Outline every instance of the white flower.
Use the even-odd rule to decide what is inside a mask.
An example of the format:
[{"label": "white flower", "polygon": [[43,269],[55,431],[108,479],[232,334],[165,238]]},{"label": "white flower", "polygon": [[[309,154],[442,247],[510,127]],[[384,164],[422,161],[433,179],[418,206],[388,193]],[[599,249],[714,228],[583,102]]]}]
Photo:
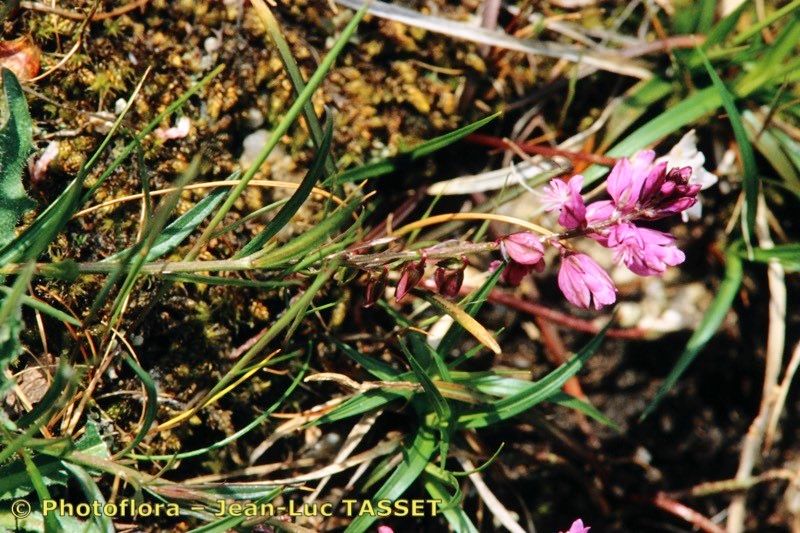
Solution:
[{"label": "white flower", "polygon": [[[716,175],[706,170],[703,166],[705,162],[705,155],[697,149],[697,135],[693,128],[683,136],[667,155],[657,159],[656,163],[666,161],[668,168],[674,168],[691,167],[692,173],[689,180],[689,184],[699,184],[702,191],[717,183],[718,179]],[[683,221],[698,220],[702,213],[702,199],[698,193],[696,203],[681,213]]]}]

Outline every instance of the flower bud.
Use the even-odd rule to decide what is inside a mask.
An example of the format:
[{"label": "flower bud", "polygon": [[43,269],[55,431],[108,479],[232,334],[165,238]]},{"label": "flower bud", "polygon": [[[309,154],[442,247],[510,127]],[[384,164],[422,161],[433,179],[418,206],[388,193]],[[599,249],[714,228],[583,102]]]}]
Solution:
[{"label": "flower bud", "polygon": [[443,296],[451,298],[458,296],[461,287],[464,279],[464,268],[451,269],[439,266],[436,270],[434,275],[434,279],[438,292]]},{"label": "flower bud", "polygon": [[396,288],[395,295],[396,300],[399,301],[412,289],[420,282],[424,274],[425,268],[426,258],[422,257],[418,262],[413,262],[407,263],[403,269],[398,283]]},{"label": "flower bud", "polygon": [[388,274],[388,270],[384,267],[380,273],[376,275],[372,271],[370,274],[366,289],[365,302],[363,305],[364,308],[368,308],[375,304],[379,298],[383,295],[386,285]]}]

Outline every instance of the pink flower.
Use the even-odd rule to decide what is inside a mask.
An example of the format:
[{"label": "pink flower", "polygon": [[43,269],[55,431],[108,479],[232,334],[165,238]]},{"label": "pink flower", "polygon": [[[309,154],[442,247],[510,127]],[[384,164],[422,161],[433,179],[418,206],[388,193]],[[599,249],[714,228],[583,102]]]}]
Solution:
[{"label": "pink flower", "polygon": [[384,525],[380,525],[377,529],[377,533],[394,533],[394,531],[390,526]]},{"label": "pink flower", "polygon": [[586,206],[586,218],[587,222],[590,226],[602,223],[610,220],[615,214],[614,204],[608,200],[602,200],[600,201],[593,202]]},{"label": "pink flower", "polygon": [[544,264],[543,259],[544,249],[543,245],[537,236],[529,232],[519,232],[506,236],[500,240],[500,245],[501,251],[505,259],[524,265],[534,266],[539,271],[543,270]]},{"label": "pink flower", "polygon": [[593,302],[595,309],[599,309],[616,301],[616,289],[610,277],[595,261],[585,254],[567,252],[562,258],[561,266],[558,275],[558,283],[559,287],[568,301],[577,306],[588,309]]},{"label": "pink flower", "polygon": [[582,519],[576,519],[572,524],[569,530],[560,533],[589,533],[590,527],[584,525]]},{"label": "pink flower", "polygon": [[568,182],[558,179],[551,180],[544,188],[542,196],[542,202],[546,211],[559,210],[558,223],[570,231],[586,225],[586,207],[580,193],[584,177],[580,175],[574,175]]},{"label": "pink flower", "polygon": [[640,228],[628,222],[616,224],[609,229],[607,240],[607,246],[613,250],[615,262],[623,263],[633,272],[638,275],[643,276],[662,274],[668,266],[674,266],[684,262],[685,254],[676,247],[674,237],[666,233],[646,228]]},{"label": "pink flower", "polygon": [[642,187],[649,173],[656,154],[651,150],[637,152],[631,159],[621,158],[612,169],[607,180],[607,191],[612,198],[616,209],[622,213],[628,213],[634,210],[640,199]]}]

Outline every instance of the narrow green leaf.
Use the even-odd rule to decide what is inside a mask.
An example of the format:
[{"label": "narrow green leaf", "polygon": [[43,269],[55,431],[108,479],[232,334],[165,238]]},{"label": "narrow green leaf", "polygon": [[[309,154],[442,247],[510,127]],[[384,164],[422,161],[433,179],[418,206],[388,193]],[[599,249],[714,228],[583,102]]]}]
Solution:
[{"label": "narrow green leaf", "polygon": [[249,183],[262,166],[264,162],[293,124],[305,105],[311,98],[333,65],[336,59],[356,30],[359,23],[366,13],[368,5],[366,5],[356,12],[310,78],[302,91],[289,108],[284,116],[272,132],[268,141],[243,175],[238,185],[232,189],[224,202],[200,237],[197,244],[189,254],[187,260],[193,260],[199,252],[200,248],[207,240],[241,195]]},{"label": "narrow green leaf", "polygon": [[158,397],[155,383],[148,373],[136,362],[130,354],[125,353],[125,362],[133,371],[141,382],[145,389],[146,397],[146,402],[142,424],[133,439],[116,455],[123,456],[136,447],[146,436],[155,421],[158,410]]},{"label": "narrow green leaf", "polygon": [[[107,503],[103,494],[88,472],[82,467],[66,462],[62,462],[63,467],[70,472],[73,478],[77,481],[83,492],[87,502],[98,502],[103,506]],[[103,513],[92,514],[92,520],[101,532],[110,533],[114,533],[116,530],[111,520],[111,518]]]},{"label": "narrow green leaf", "polygon": [[[31,458],[27,450],[23,449],[18,450],[24,461],[26,469],[39,500],[41,508],[45,502],[52,499],[49,491],[46,486],[42,475],[35,463]],[[55,533],[61,530],[56,513],[48,513],[44,515],[45,527],[45,533]]]},{"label": "narrow green leaf", "polygon": [[758,171],[752,146],[749,141],[739,112],[736,106],[733,95],[728,90],[709,61],[702,51],[698,49],[708,74],[721,99],[721,103],[727,112],[742,159],[744,170],[743,182],[744,194],[744,207],[742,211],[744,240],[748,249],[752,249],[752,241],[754,233],[758,194],[759,190],[758,177]]},{"label": "narrow green leaf", "polygon": [[739,256],[737,246],[732,246],[726,254],[726,269],[724,278],[717,291],[716,295],[700,324],[690,338],[676,364],[660,387],[655,396],[642,414],[640,420],[649,416],[675,384],[702,349],[716,332],[734,301],[742,281],[743,273],[742,261]]},{"label": "narrow green leaf", "polygon": [[[57,320],[79,327],[81,326],[81,322],[73,316],[61,311],[38,299],[25,294],[20,295],[20,302]],[[11,288],[4,286],[0,286],[0,291],[8,296],[12,292]]]},{"label": "narrow green leaf", "polygon": [[441,468],[444,468],[444,462],[446,461],[451,427],[451,419],[452,413],[450,407],[430,378],[427,373],[404,343],[400,340],[399,344],[413,371],[422,387],[425,394],[428,399],[428,405],[432,406],[437,416],[438,427],[440,432],[440,452]]},{"label": "narrow green leaf", "polygon": [[[200,201],[188,211],[179,217],[165,228],[159,232],[146,257],[146,262],[151,262],[170,252],[182,243],[187,236],[191,234],[216,207],[224,197],[225,190],[221,188],[213,191]],[[105,262],[112,262],[121,261],[133,247],[120,251],[104,259]],[[229,180],[234,180],[238,178],[238,171],[227,178]]]},{"label": "narrow green leaf", "polygon": [[372,162],[346,171],[332,179],[333,183],[339,185],[350,182],[379,177],[394,172],[409,162],[416,160],[448,146],[474,132],[498,117],[502,113],[496,113],[461,128],[422,143],[415,148],[402,152],[396,156]]},{"label": "narrow green leaf", "polygon": [[[477,529],[467,514],[461,506],[447,506],[440,508],[440,512],[444,515],[451,527],[452,531],[468,533],[479,533]],[[424,478],[424,485],[428,493],[432,499],[446,502],[449,496],[443,483],[433,476],[427,475]]]},{"label": "narrow green leaf", "polygon": [[[800,243],[792,243],[790,244],[777,245],[772,248],[754,248],[751,260],[762,263],[768,263],[774,260],[779,262],[788,272],[796,272],[800,271]],[[740,257],[746,258],[746,254],[740,254]]]},{"label": "narrow green leaf", "polygon": [[464,428],[475,428],[484,427],[505,420],[529,409],[540,402],[547,400],[560,391],[563,384],[581,368],[586,359],[592,355],[600,345],[611,322],[610,320],[603,329],[572,358],[540,380],[532,383],[525,389],[511,396],[505,398],[493,404],[465,413],[458,418],[459,425]]},{"label": "narrow green leaf", "polygon": [[622,431],[619,425],[608,417],[598,409],[591,404],[578,398],[572,396],[563,392],[559,392],[550,397],[548,401],[580,412],[601,423],[619,432]]},{"label": "narrow green leaf", "polygon": [[[413,441],[403,448],[403,460],[389,477],[373,496],[372,501],[376,502],[380,500],[395,500],[400,497],[424,470],[430,458],[436,449],[436,443],[431,428],[421,424]],[[367,530],[378,517],[368,514],[362,514],[352,521],[345,531],[349,533],[362,533]]]},{"label": "narrow green leaf", "polygon": [[327,216],[318,224],[309,230],[276,249],[261,256],[256,261],[256,267],[263,269],[275,268],[290,260],[309,253],[310,249],[320,242],[330,237],[351,215],[358,206],[358,202],[354,201],[341,207]]},{"label": "narrow green leaf", "polygon": [[34,263],[29,263],[18,275],[12,287],[0,301],[0,384],[5,384],[8,380],[5,371],[16,359],[23,349],[19,338],[24,326],[22,321],[21,308],[28,283],[32,276],[35,267]]},{"label": "narrow green leaf", "polygon": [[261,233],[257,235],[244,246],[235,256],[237,258],[249,255],[260,249],[274,236],[285,227],[310,195],[313,189],[323,172],[330,149],[333,133],[333,121],[330,113],[324,127],[324,133],[320,145],[308,170],[298,188]]}]

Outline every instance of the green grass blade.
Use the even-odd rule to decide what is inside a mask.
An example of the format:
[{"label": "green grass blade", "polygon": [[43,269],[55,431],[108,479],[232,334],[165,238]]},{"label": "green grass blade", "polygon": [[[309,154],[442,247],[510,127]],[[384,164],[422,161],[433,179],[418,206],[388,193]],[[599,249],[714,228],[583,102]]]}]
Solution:
[{"label": "green grass blade", "polygon": [[123,456],[136,447],[146,436],[155,421],[158,410],[158,397],[155,383],[148,373],[136,362],[130,354],[125,354],[125,362],[133,371],[141,382],[145,389],[146,395],[146,403],[142,425],[139,429],[134,437],[117,455]]},{"label": "green grass blade", "polygon": [[461,415],[458,419],[459,425],[464,428],[475,428],[484,427],[505,420],[529,409],[535,405],[550,398],[559,392],[563,384],[571,377],[576,374],[583,364],[599,347],[611,322],[609,322],[603,329],[572,358],[540,380],[530,384],[526,389],[492,404]]},{"label": "green grass blade", "polygon": [[[773,261],[777,261],[789,272],[796,272],[800,271],[800,243],[791,243],[787,244],[777,245],[772,248],[755,248],[750,259],[755,262],[766,263]],[[744,253],[739,255],[746,258]]]},{"label": "green grass blade", "polygon": [[[262,21],[268,33],[275,44],[282,62],[289,76],[297,97],[299,98],[305,88],[305,83],[293,55],[276,19],[265,2],[261,0],[250,3]],[[311,100],[307,100],[303,107],[303,113],[317,151],[322,153],[326,173],[331,176],[335,170],[335,166],[328,148],[325,148],[323,129],[320,124],[313,107]]]},{"label": "green grass blade", "polygon": [[655,396],[642,414],[640,420],[648,417],[671,389],[718,329],[728,311],[732,305],[741,284],[743,276],[743,265],[735,245],[726,254],[726,269],[724,278],[717,291],[716,296],[704,316],[699,326],[691,336],[678,361],[658,390]]},{"label": "green grass blade", "polygon": [[427,372],[401,340],[399,344],[410,365],[428,400],[427,404],[433,408],[437,418],[437,424],[440,434],[440,440],[439,440],[441,468],[444,468],[444,464],[446,460],[450,437],[449,437],[451,425],[452,412],[449,405],[428,375]]},{"label": "green grass blade", "polygon": [[333,135],[333,119],[329,116],[325,124],[324,134],[321,140],[319,148],[316,153],[307,173],[301,182],[298,188],[261,233],[256,236],[243,247],[234,257],[244,257],[259,250],[274,236],[285,227],[310,195],[313,189],[323,172],[330,149]]},{"label": "green grass blade", "polygon": [[315,423],[317,425],[334,422],[369,412],[381,408],[395,400],[410,400],[414,393],[409,390],[397,390],[378,389],[365,392],[346,401],[338,407],[318,419]]},{"label": "green grass blade", "polygon": [[34,263],[29,263],[18,275],[13,285],[0,302],[0,385],[8,381],[5,371],[16,359],[23,349],[18,337],[23,330],[23,325],[21,313],[22,299],[26,292],[28,283],[32,276],[35,267]]},{"label": "green grass blade", "polygon": [[[26,470],[32,483],[40,503],[40,507],[44,507],[43,503],[52,499],[51,495],[44,482],[43,477],[37,466],[32,460],[28,451],[23,448],[18,451],[23,459],[25,464]],[[61,531],[56,513],[48,513],[44,515],[45,533],[56,533]]]},{"label": "green grass blade", "polygon": [[[380,500],[395,500],[400,497],[424,470],[436,448],[436,442],[430,427],[421,424],[413,441],[403,448],[403,460],[379,489],[375,493],[372,498],[373,503]],[[354,519],[346,529],[346,533],[362,533],[370,527],[377,517],[368,514],[364,514]]]},{"label": "green grass blade", "polygon": [[754,153],[732,94],[728,90],[702,51],[698,49],[708,74],[721,99],[721,103],[727,112],[742,159],[744,170],[743,184],[744,192],[744,206],[742,211],[744,240],[748,250],[752,249],[752,241],[754,232],[759,184],[758,183],[758,171]]},{"label": "green grass blade", "polygon": [[[62,466],[69,471],[73,478],[77,481],[83,492],[87,502],[99,502],[101,506],[105,505],[106,500],[103,494],[88,472],[82,467],[66,462],[62,462]],[[99,531],[107,533],[114,533],[116,530],[109,516],[102,513],[96,514],[92,514],[92,520],[98,526]]]},{"label": "green grass blade", "polygon": [[565,393],[561,392],[553,395],[547,400],[561,406],[569,408],[582,413],[598,422],[615,430],[621,432],[622,430],[618,424],[609,418],[598,409],[589,403]]},{"label": "green grass blade", "polygon": [[310,99],[319,86],[357,27],[367,10],[366,4],[351,19],[331,49],[319,65],[303,90],[290,107],[283,118],[271,133],[269,140],[244,174],[238,185],[231,190],[222,206],[209,223],[207,227],[186,259],[191,260],[196,258],[201,248],[207,241],[217,226],[227,214],[272,151],[278,144],[283,136],[287,133],[305,105]]},{"label": "green grass blade", "polygon": [[731,42],[734,46],[745,42],[752,37],[758,34],[764,28],[795,10],[800,8],[800,0],[795,0],[773,12],[749,27],[735,37]]},{"label": "green grass blade", "polygon": [[396,156],[375,161],[346,171],[331,180],[334,184],[339,185],[346,183],[383,176],[399,169],[409,162],[416,160],[448,146],[471,134],[498,117],[501,113],[495,113],[451,132],[422,143],[415,148],[402,152]]},{"label": "green grass blade", "polygon": [[278,248],[259,257],[255,262],[257,267],[263,269],[275,268],[291,260],[309,253],[309,249],[332,235],[350,216],[358,206],[358,202],[354,201],[339,208],[327,216],[310,230],[304,233]]},{"label": "green grass blade", "polygon": [[[450,525],[452,530],[457,532],[472,533],[478,533],[477,529],[462,507],[458,506],[445,506],[439,510],[445,517]],[[444,502],[448,500],[449,495],[443,483],[435,477],[430,475],[424,475],[424,486],[431,498],[437,500]]]},{"label": "green grass blade", "polygon": [[[57,309],[46,303],[38,299],[25,294],[19,295],[22,304],[27,306],[60,321],[79,327],[81,326],[81,321],[70,315],[62,311]],[[11,288],[4,286],[0,286],[0,292],[4,293],[7,296],[11,294],[12,290]]]}]

